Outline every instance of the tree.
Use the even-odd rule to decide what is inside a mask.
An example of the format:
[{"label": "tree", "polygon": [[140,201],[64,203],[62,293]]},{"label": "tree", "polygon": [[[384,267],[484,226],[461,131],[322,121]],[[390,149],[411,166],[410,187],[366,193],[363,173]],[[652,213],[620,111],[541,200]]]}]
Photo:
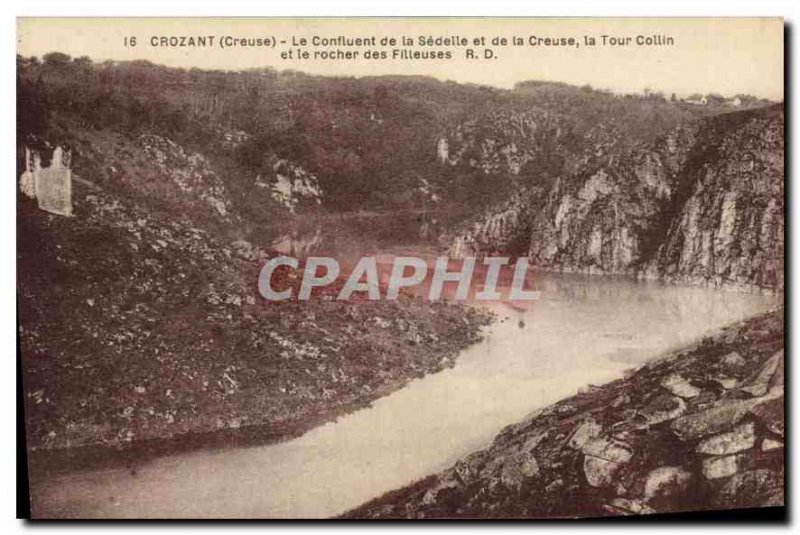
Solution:
[{"label": "tree", "polygon": [[81,56],[73,60],[74,64],[80,67],[87,68],[91,67],[93,64],[92,60],[87,56]]},{"label": "tree", "polygon": [[43,56],[44,65],[52,67],[61,67],[65,66],[69,64],[71,60],[71,56],[63,53],[57,52],[51,52]]}]

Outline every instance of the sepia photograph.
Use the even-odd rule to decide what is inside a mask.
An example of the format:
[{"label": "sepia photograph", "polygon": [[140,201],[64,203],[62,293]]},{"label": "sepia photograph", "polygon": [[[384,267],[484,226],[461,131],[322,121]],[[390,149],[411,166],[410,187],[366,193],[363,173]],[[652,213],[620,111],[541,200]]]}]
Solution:
[{"label": "sepia photograph", "polygon": [[16,20],[16,130],[17,462],[25,476],[18,488],[31,519],[113,519],[562,520],[614,518],[701,518],[739,511],[785,520],[785,233],[784,20],[780,18],[119,18],[21,17]]}]

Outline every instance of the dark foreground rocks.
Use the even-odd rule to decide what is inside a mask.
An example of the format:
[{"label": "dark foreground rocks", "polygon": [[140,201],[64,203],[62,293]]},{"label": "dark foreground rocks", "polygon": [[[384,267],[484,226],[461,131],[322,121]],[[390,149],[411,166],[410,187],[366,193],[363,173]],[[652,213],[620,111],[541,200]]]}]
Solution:
[{"label": "dark foreground rocks", "polygon": [[626,377],[600,387],[591,387],[575,396],[534,413],[524,421],[503,430],[490,447],[466,457],[444,472],[388,494],[344,515],[353,518],[544,518],[627,515],[784,505],[784,321],[782,309],[732,326],[691,346],[645,366]]}]

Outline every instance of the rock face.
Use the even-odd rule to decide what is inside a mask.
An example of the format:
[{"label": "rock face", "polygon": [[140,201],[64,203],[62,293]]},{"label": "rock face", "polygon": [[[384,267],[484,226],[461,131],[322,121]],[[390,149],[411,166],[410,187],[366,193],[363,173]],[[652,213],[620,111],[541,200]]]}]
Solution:
[{"label": "rock face", "polygon": [[273,199],[292,213],[296,211],[298,207],[304,204],[321,205],[322,192],[315,175],[307,172],[303,168],[284,159],[277,159],[272,166],[273,177],[267,177],[257,176],[255,183],[256,187],[268,189]]},{"label": "rock face", "polygon": [[[570,122],[562,115],[540,107],[530,108],[523,111],[510,108],[502,108],[479,114],[459,125],[446,137],[440,138],[437,143],[437,156],[440,162],[453,166],[464,165],[480,170],[487,174],[505,174],[513,178],[518,177],[529,163],[540,166],[546,161],[557,171],[561,171],[566,163],[563,156],[570,153],[571,144],[580,142],[571,132]],[[585,137],[595,137],[590,131]]]},{"label": "rock face", "polygon": [[[539,188],[526,187],[525,193],[491,209],[453,236],[451,254],[458,255],[526,251],[533,264],[547,270],[627,274],[714,286],[783,289],[784,118],[781,106],[717,116],[681,125],[653,141],[621,149],[598,140],[594,153],[587,148],[583,156],[562,167],[554,180],[548,177]],[[486,163],[492,170],[499,165],[489,158]],[[516,167],[506,162],[511,174]],[[517,251],[508,249],[513,242]]]},{"label": "rock face", "polygon": [[462,258],[468,256],[474,256],[481,257],[495,253],[512,254],[520,253],[524,255],[527,250],[529,241],[528,232],[532,218],[533,194],[527,191],[523,191],[516,195],[500,206],[491,211],[485,218],[463,229],[452,239],[448,252],[449,256],[453,258]]},{"label": "rock face", "polygon": [[691,189],[691,196],[679,209],[662,244],[645,269],[664,278],[696,282],[709,281],[718,286],[725,285],[783,288],[784,228],[784,117],[781,109],[772,109],[759,113],[732,114],[709,121],[702,133],[704,141],[692,149],[700,156],[689,163],[687,172],[695,178],[685,185]]},{"label": "rock face", "polygon": [[163,179],[169,180],[177,186],[183,195],[194,197],[206,204],[219,216],[228,217],[231,206],[222,181],[213,170],[208,160],[202,155],[197,153],[187,154],[181,146],[167,138],[152,134],[141,135],[135,142],[154,166],[155,165]]},{"label": "rock face", "polygon": [[558,179],[532,226],[529,254],[535,265],[557,270],[614,273],[632,273],[646,254],[650,237],[648,232],[674,193],[677,175],[697,134],[695,128],[684,127],[677,130],[649,145],[636,147],[626,154],[594,158],[574,176]]},{"label": "rock face", "polygon": [[[642,367],[627,377],[556,403],[501,431],[489,448],[472,454],[441,473],[367,503],[344,516],[351,518],[535,518],[605,516],[784,505],[783,427],[784,387],[779,363],[783,361],[783,310],[779,310],[729,327],[693,345]],[[768,384],[767,390],[752,392],[745,387],[728,390],[713,379],[724,371],[729,374],[734,349],[739,357],[734,377]]]}]

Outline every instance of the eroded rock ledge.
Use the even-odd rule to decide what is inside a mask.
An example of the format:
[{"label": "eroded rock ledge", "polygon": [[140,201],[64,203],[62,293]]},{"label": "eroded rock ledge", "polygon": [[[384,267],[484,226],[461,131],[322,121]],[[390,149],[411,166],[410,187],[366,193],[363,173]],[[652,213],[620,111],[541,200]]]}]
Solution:
[{"label": "eroded rock ledge", "polygon": [[599,387],[593,387],[535,413],[501,432],[490,447],[466,457],[445,471],[388,494],[344,515],[353,518],[472,518],[509,517],[541,518],[643,514],[684,511],[784,505],[784,317],[781,309],[729,327],[687,348],[635,370],[627,377]]}]

